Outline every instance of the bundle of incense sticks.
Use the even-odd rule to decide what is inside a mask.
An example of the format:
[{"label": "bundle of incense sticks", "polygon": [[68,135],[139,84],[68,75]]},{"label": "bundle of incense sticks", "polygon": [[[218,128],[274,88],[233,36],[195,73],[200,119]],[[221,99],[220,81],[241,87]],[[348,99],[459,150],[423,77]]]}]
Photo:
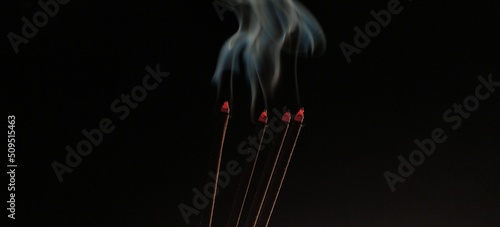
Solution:
[{"label": "bundle of incense sticks", "polygon": [[[255,131],[258,141],[258,145],[254,159],[244,165],[238,188],[234,197],[233,206],[230,214],[227,218],[227,227],[234,227],[243,226],[248,227],[267,226],[270,220],[286,175],[295,146],[302,127],[304,112],[303,107],[295,116],[291,124],[291,116],[289,111],[282,116],[279,128],[283,129],[275,133],[273,143],[269,150],[263,150],[263,140],[267,130],[269,129],[267,111],[262,112],[257,122]],[[229,104],[226,100],[221,109],[221,117],[223,124],[221,130],[221,142],[218,150],[214,185],[218,185],[218,181],[226,133],[228,126],[230,113]],[[216,199],[218,192],[215,186],[209,209],[201,222],[201,226],[206,226],[210,227],[213,225]]]}]

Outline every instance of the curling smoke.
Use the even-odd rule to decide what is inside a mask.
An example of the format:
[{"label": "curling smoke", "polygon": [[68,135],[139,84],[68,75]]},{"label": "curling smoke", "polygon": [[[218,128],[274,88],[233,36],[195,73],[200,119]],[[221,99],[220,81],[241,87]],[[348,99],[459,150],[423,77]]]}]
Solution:
[{"label": "curling smoke", "polygon": [[[215,73],[212,79],[219,92],[222,84],[223,73],[230,73],[230,86],[232,87],[232,77],[244,73],[250,86],[252,100],[251,109],[253,110],[256,103],[257,95],[261,94],[265,105],[267,108],[267,99],[270,98],[280,78],[280,55],[285,46],[292,44],[296,55],[310,55],[324,52],[326,45],[325,37],[319,24],[311,13],[301,4],[295,0],[224,0],[229,4],[235,6],[234,11],[239,22],[239,30],[225,42],[221,49]],[[244,63],[244,68],[239,64]]]}]

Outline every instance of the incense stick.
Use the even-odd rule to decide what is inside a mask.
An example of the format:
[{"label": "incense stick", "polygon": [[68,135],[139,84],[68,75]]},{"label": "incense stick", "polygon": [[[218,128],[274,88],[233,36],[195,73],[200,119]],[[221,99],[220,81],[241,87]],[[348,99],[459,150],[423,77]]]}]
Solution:
[{"label": "incense stick", "polygon": [[227,100],[223,105],[220,112],[224,114],[224,123],[222,131],[222,135],[220,147],[218,155],[218,158],[216,170],[216,174],[214,187],[214,191],[212,199],[210,213],[208,225],[210,227],[212,226],[213,217],[218,185],[218,181],[220,170],[220,165],[221,163],[224,144],[226,133],[230,115],[230,113],[229,104]]},{"label": "incense stick", "polygon": [[260,181],[258,188],[254,197],[253,203],[245,226],[256,226],[259,217],[262,209],[263,204],[271,182],[272,177],[278,161],[289,126],[290,120],[290,114],[291,113],[287,112],[283,115],[281,124],[284,126],[283,130],[277,133],[273,146],[270,151],[267,162]]}]

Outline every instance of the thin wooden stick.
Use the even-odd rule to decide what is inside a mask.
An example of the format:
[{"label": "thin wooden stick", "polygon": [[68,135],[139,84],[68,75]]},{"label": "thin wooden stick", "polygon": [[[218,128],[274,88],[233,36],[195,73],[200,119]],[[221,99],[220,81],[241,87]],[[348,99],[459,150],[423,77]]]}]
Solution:
[{"label": "thin wooden stick", "polygon": [[214,192],[213,194],[211,207],[208,226],[211,227],[212,225],[214,211],[217,192],[218,184],[218,180],[220,171],[220,167],[221,163],[224,144],[227,129],[230,115],[230,113],[229,104],[227,100],[223,105],[221,109],[221,113],[225,114],[225,119],[223,127],[221,142],[218,156],[218,160],[216,170],[216,175],[215,179]]}]

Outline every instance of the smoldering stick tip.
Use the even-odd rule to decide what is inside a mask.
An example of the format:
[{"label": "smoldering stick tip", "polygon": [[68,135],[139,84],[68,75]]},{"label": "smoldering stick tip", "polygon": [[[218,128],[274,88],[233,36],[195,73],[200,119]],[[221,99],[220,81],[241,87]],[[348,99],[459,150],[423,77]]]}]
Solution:
[{"label": "smoldering stick tip", "polygon": [[282,120],[283,122],[288,123],[290,122],[291,118],[291,116],[290,111],[287,111],[284,115],[283,113]]},{"label": "smoldering stick tip", "polygon": [[230,111],[229,106],[229,102],[227,101],[225,101],[222,106],[220,112],[224,113],[229,114]]},{"label": "smoldering stick tip", "polygon": [[304,108],[302,107],[295,116],[294,121],[301,122],[302,124],[304,117]]},{"label": "smoldering stick tip", "polygon": [[260,116],[258,120],[260,122],[264,124],[267,124],[268,118],[267,111],[265,108],[260,115]]}]

